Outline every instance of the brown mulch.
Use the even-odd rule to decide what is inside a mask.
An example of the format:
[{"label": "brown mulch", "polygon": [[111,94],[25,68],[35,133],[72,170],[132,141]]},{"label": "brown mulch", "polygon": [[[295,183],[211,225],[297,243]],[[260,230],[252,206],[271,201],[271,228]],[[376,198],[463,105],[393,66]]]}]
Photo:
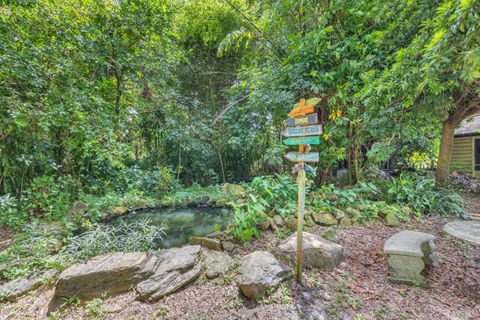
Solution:
[{"label": "brown mulch", "polygon": [[[453,219],[434,216],[404,224],[397,228],[389,228],[380,223],[356,226],[338,230],[339,242],[345,248],[345,261],[333,272],[305,270],[303,276],[303,285],[298,285],[293,278],[286,283],[270,297],[258,302],[245,300],[239,292],[235,276],[229,284],[224,284],[217,280],[198,279],[195,283],[155,303],[146,303],[135,301],[133,292],[103,300],[102,312],[96,319],[163,319],[212,319],[398,319],[446,319],[480,319],[480,247],[453,238],[442,231],[443,225]],[[439,266],[427,271],[429,287],[425,289],[393,284],[386,281],[388,270],[386,258],[382,250],[384,241],[390,236],[404,228],[431,233],[437,237],[435,253]],[[0,319],[44,319],[47,302],[52,290],[45,286],[14,303],[0,305]],[[263,238],[235,251],[238,257],[254,250],[271,250],[281,242],[273,233],[267,233]],[[60,319],[92,319],[95,315],[95,308],[78,305],[69,307],[60,314]],[[475,209],[480,200],[480,196],[473,195],[466,201],[470,211]],[[318,233],[322,227],[318,227],[311,232]]]}]

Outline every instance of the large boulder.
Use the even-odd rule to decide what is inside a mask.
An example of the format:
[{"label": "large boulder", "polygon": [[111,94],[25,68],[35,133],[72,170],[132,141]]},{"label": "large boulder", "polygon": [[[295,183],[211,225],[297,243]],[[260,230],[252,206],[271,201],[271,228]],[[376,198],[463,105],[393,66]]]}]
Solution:
[{"label": "large boulder", "polygon": [[146,253],[112,253],[99,256],[85,262],[79,263],[72,266],[61,273],[57,282],[55,292],[49,306],[49,311],[56,309],[59,305],[62,297],[70,297],[75,296],[88,299],[99,297],[104,294],[112,295],[127,291],[135,284],[143,280],[139,272],[143,269],[149,257]]},{"label": "large boulder", "polygon": [[239,283],[243,294],[249,298],[256,298],[265,293],[268,288],[275,289],[280,285],[280,283],[289,276],[290,272],[289,267],[278,261],[271,253],[264,251],[257,251],[245,256],[241,259],[240,272],[241,274]]},{"label": "large boulder", "polygon": [[18,278],[10,281],[0,286],[0,300],[5,299],[12,302],[17,300],[17,298],[38,287],[43,283],[49,280],[54,277],[57,273],[57,271],[52,269],[44,272],[39,272],[27,277]]},{"label": "large boulder", "polygon": [[202,250],[202,264],[206,274],[207,278],[214,278],[227,271],[235,265],[234,260],[228,255],[224,253],[216,251],[208,250]]},{"label": "large boulder", "polygon": [[[314,234],[303,232],[303,265],[307,268],[319,268],[328,271],[332,271],[340,263],[343,258],[343,248],[341,245],[334,243]],[[281,260],[293,263],[295,262],[297,249],[297,235],[295,233],[283,241],[277,248],[275,253]]]},{"label": "large boulder", "polygon": [[181,288],[194,280],[199,276],[201,269],[197,264],[201,248],[198,244],[194,246],[185,246],[181,248],[172,248],[164,251],[159,254],[156,259],[148,262],[140,273],[144,278],[149,277],[137,285],[136,290],[138,300],[149,301],[155,301]]}]

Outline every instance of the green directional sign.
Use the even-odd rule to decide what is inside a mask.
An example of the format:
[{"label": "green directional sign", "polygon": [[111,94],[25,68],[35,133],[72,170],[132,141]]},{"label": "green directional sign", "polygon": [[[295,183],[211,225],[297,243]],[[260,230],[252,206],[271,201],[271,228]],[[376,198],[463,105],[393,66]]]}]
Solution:
[{"label": "green directional sign", "polygon": [[322,134],[322,125],[310,125],[312,126],[296,127],[292,127],[288,128],[282,132],[282,135],[288,137],[312,136]]},{"label": "green directional sign", "polygon": [[289,145],[300,145],[304,144],[304,145],[308,144],[312,145],[316,145],[320,143],[320,137],[318,136],[306,136],[302,137],[297,137],[287,138],[284,140],[283,141],[284,144]]},{"label": "green directional sign", "polygon": [[318,115],[317,113],[313,113],[305,116],[301,116],[293,118],[290,118],[284,121],[284,124],[289,127],[300,126],[312,125],[317,123],[318,121]]},{"label": "green directional sign", "polygon": [[317,152],[306,153],[294,152],[290,152],[285,155],[285,156],[288,160],[296,162],[319,162],[319,153]]}]

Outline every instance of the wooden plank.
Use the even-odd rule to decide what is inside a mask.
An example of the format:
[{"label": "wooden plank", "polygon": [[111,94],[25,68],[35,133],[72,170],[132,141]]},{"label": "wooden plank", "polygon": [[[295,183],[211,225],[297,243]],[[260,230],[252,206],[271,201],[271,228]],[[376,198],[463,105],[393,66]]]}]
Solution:
[{"label": "wooden plank", "polygon": [[287,115],[291,118],[292,118],[305,115],[310,114],[315,112],[315,107],[311,105],[308,106],[295,108]]},{"label": "wooden plank", "polygon": [[318,115],[317,113],[313,113],[305,116],[296,117],[294,118],[290,118],[284,121],[284,124],[289,127],[297,126],[302,125],[312,125],[317,123],[318,121]]},{"label": "wooden plank", "polygon": [[285,155],[285,156],[288,160],[296,162],[319,162],[319,153],[317,152],[306,153],[294,152],[290,152]]},{"label": "wooden plank", "polygon": [[287,138],[283,141],[284,144],[289,145],[300,145],[305,144],[316,145],[320,143],[320,137],[318,136],[305,136],[301,137],[297,137]]},{"label": "wooden plank", "polygon": [[313,126],[293,127],[288,128],[282,132],[282,135],[286,137],[292,137],[307,136],[318,135],[322,134],[323,130],[322,129],[322,125],[311,125]]}]

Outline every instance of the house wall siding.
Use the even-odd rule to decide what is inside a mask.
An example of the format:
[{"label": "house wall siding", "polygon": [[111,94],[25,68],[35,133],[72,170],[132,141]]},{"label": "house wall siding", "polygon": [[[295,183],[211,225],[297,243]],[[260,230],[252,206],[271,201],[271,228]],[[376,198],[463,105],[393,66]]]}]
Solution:
[{"label": "house wall siding", "polygon": [[455,137],[454,140],[451,161],[451,171],[459,169],[469,174],[473,174],[473,137]]}]

